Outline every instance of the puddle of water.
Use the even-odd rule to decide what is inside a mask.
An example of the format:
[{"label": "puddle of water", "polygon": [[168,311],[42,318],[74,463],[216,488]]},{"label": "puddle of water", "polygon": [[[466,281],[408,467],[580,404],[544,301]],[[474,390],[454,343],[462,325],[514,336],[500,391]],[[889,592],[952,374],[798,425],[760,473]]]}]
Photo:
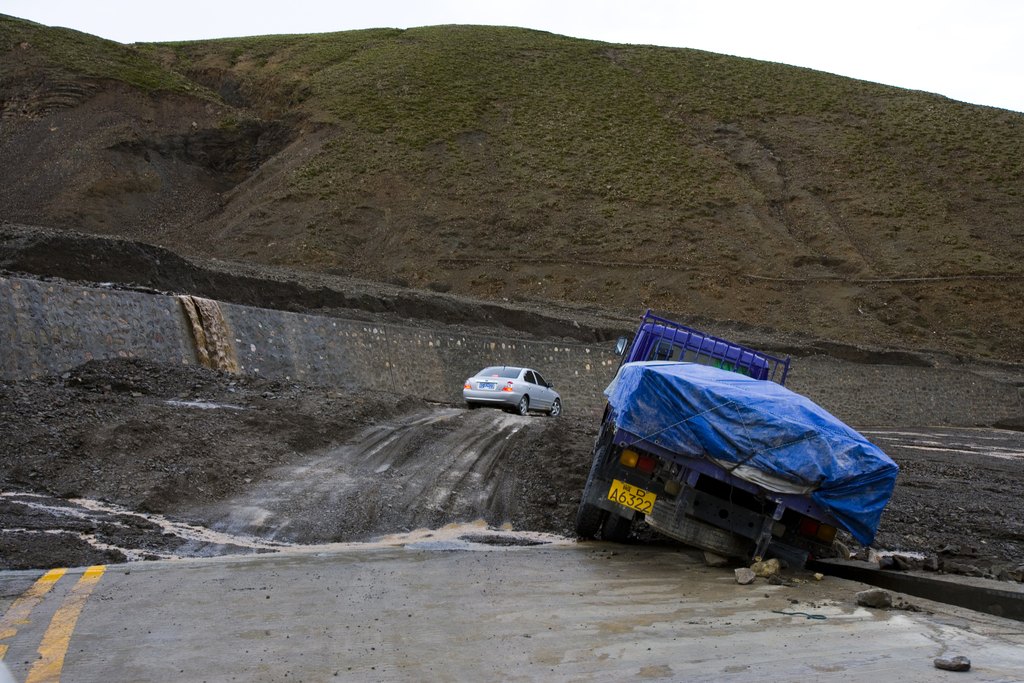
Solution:
[{"label": "puddle of water", "polygon": [[[371,541],[304,545],[268,540],[251,535],[226,533],[196,525],[172,521],[160,515],[134,512],[113,504],[87,499],[69,499],[70,505],[56,505],[42,502],[53,499],[37,494],[0,492],[0,496],[30,508],[54,515],[93,521],[99,513],[138,518],[154,524],[164,533],[171,533],[197,549],[191,552],[162,552],[149,549],[127,548],[103,543],[91,534],[54,529],[35,532],[57,534],[70,533],[100,550],[119,550],[132,562],[155,556],[166,561],[213,555],[222,556],[241,554],[225,549],[240,549],[260,553],[315,552],[342,549],[366,549],[396,547],[424,550],[503,551],[537,545],[574,545],[576,540],[542,532],[516,531],[507,523],[500,529],[489,528],[485,521],[452,524],[436,529],[423,529],[387,535]],[[248,511],[257,525],[269,512],[254,507]],[[113,526],[128,527],[122,521],[104,520]],[[5,528],[6,533],[20,530]]]},{"label": "puddle of water", "polygon": [[985,441],[1007,442],[1006,436],[1000,435],[990,435],[971,433],[969,439],[963,435],[928,432],[916,432],[881,430],[865,430],[861,433],[880,443],[890,444],[905,449],[955,454],[979,455],[1010,460],[1024,459],[1024,449],[1007,446],[982,444]]},{"label": "puddle of water", "polygon": [[204,409],[218,409],[243,410],[248,410],[245,407],[232,404],[211,403],[207,402],[195,401],[166,400],[164,404],[176,407],[180,407]]},{"label": "puddle of water", "polygon": [[[96,520],[99,515],[107,514],[144,520],[157,526],[161,533],[169,533],[195,546],[205,548],[214,547],[239,547],[257,552],[278,551],[292,544],[265,540],[254,536],[222,533],[200,526],[170,520],[160,515],[134,512],[111,503],[105,503],[88,499],[68,499],[69,505],[56,505],[43,502],[53,499],[37,494],[2,492],[0,495],[24,506],[54,515],[82,520]],[[47,533],[70,533],[100,550],[120,550],[131,561],[138,560],[146,556],[156,556],[162,559],[176,559],[193,555],[156,551],[148,549],[128,548],[103,543],[90,534],[78,532],[47,529]],[[123,521],[112,519],[103,522],[123,529],[129,527]]]}]

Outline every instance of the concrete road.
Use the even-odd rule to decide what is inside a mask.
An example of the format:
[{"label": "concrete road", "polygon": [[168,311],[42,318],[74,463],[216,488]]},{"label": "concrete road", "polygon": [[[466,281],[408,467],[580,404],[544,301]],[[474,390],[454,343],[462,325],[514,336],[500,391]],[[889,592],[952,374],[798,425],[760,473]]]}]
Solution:
[{"label": "concrete road", "polygon": [[[916,600],[926,612],[879,611],[856,607],[852,594],[865,586],[833,578],[787,586],[735,584],[732,570],[706,568],[697,554],[659,548],[563,543],[519,548],[459,543],[465,550],[444,550],[450,542],[419,538],[405,547],[390,545],[324,548],[269,555],[139,563],[69,571],[37,582],[42,572],[0,572],[0,649],[16,680],[78,682],[417,680],[455,681],[665,679],[694,681],[879,680],[1021,680],[1024,676],[1024,624]],[[974,664],[970,675],[942,672],[932,667],[935,656],[968,655]],[[826,620],[778,614],[774,610],[825,615]]]}]

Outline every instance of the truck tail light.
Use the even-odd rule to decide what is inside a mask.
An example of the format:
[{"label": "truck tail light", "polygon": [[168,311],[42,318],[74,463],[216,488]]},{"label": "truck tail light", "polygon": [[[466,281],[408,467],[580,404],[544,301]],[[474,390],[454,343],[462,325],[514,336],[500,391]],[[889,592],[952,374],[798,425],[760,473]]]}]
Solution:
[{"label": "truck tail light", "polygon": [[820,523],[813,519],[806,517],[800,520],[799,532],[804,535],[813,537],[816,536],[819,530]]},{"label": "truck tail light", "polygon": [[627,467],[636,467],[640,456],[636,452],[629,450],[624,450],[620,458],[620,463]]},{"label": "truck tail light", "polygon": [[821,524],[817,532],[817,538],[827,543],[831,543],[835,538],[837,533],[837,529],[831,525]]},{"label": "truck tail light", "polygon": [[638,470],[644,473],[650,474],[654,469],[655,465],[655,461],[653,458],[646,456],[640,456],[638,460],[637,467]]},{"label": "truck tail light", "polygon": [[502,391],[507,392],[512,392],[513,390],[513,382],[509,381],[511,382],[507,382],[506,386],[502,388]]}]

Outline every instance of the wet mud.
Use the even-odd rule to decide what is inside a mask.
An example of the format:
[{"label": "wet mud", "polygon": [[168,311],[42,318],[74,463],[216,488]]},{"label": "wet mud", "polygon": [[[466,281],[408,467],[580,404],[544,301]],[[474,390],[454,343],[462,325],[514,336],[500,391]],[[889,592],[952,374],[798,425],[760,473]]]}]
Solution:
[{"label": "wet mud", "polygon": [[[569,537],[589,467],[597,417],[514,416],[495,410],[475,410],[385,393],[234,376],[214,371],[132,359],[89,362],[62,376],[0,383],[0,432],[3,438],[0,485],[0,569],[21,569],[234,553],[274,552],[295,545],[366,541],[392,534],[479,521],[485,529],[544,532]],[[931,555],[994,575],[1024,562],[1024,433],[992,429],[863,429],[902,466],[895,493],[883,517],[874,548]],[[639,520],[633,527],[633,543],[664,542]]]}]

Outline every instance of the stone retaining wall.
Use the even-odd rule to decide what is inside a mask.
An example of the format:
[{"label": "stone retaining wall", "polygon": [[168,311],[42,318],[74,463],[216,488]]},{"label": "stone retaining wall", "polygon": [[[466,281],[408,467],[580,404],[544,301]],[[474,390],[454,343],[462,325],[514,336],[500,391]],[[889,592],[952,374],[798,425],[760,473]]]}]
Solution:
[{"label": "stone retaining wall", "polygon": [[[347,387],[369,387],[442,401],[460,403],[463,381],[487,364],[522,365],[538,368],[560,393],[568,413],[600,413],[604,404],[602,391],[612,377],[619,360],[613,353],[614,344],[549,343],[446,333],[428,329],[370,323],[220,303],[242,373]],[[198,364],[192,329],[176,297],[12,278],[0,279],[0,376],[7,380],[62,373],[92,358],[137,357],[176,363]],[[855,364],[824,357],[794,359],[786,386],[811,398],[849,424],[881,426],[975,426],[1016,419],[1024,413],[1017,387],[960,369]]]},{"label": "stone retaining wall", "polygon": [[[227,325],[242,372],[287,380],[292,379],[346,387],[368,387],[409,394],[444,402],[460,402],[464,380],[488,364],[523,365],[538,368],[562,395],[568,412],[599,412],[605,404],[601,392],[613,375],[618,362],[611,344],[593,345],[538,342],[444,333],[427,329],[353,321],[221,303],[220,308]],[[176,297],[50,283],[25,279],[0,279],[0,373],[4,380],[62,373],[92,358],[133,357],[188,364],[199,364],[192,328]]]}]

